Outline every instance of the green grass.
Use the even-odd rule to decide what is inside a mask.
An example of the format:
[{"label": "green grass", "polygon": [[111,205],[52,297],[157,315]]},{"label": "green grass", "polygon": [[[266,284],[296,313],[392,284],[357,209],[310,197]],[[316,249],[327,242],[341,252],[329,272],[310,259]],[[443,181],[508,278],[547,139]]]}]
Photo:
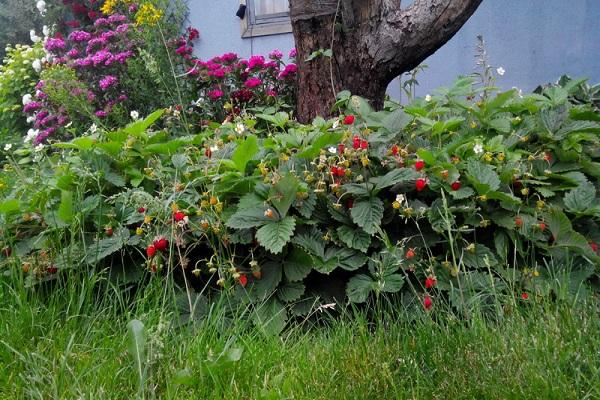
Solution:
[{"label": "green grass", "polygon": [[[133,305],[126,307],[122,296],[106,288],[99,294],[92,289],[99,285],[89,278],[86,285],[63,284],[49,294],[29,294],[23,290],[12,291],[9,285],[0,285],[0,399],[132,399],[137,397],[167,399],[496,399],[600,399],[600,321],[597,302],[570,306],[531,302],[522,307],[514,307],[497,323],[478,316],[462,321],[443,313],[423,313],[414,320],[387,304],[375,312],[347,311],[336,318],[328,318],[316,324],[297,324],[279,337],[268,336],[253,328],[248,318],[231,318],[217,305],[197,327],[176,327],[165,298],[164,282],[157,279],[144,293],[139,293]],[[132,354],[128,350],[129,341],[127,323],[136,317],[145,324],[146,334],[144,383],[141,389]]]}]

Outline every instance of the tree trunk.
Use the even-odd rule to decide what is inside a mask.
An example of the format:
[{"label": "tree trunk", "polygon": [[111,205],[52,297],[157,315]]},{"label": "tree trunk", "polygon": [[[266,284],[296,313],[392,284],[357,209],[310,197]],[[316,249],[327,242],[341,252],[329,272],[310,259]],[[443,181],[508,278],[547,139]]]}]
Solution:
[{"label": "tree trunk", "polygon": [[[297,52],[298,67],[298,99],[297,118],[303,122],[308,122],[318,115],[326,117],[331,115],[331,107],[335,101],[335,94],[343,89],[370,100],[375,109],[382,108],[387,86],[394,78],[415,67],[444,44],[451,39],[477,8],[483,0],[415,0],[411,6],[401,9],[400,0],[290,0],[291,17]],[[331,48],[332,57],[321,55],[306,61],[315,52],[322,52]]]}]

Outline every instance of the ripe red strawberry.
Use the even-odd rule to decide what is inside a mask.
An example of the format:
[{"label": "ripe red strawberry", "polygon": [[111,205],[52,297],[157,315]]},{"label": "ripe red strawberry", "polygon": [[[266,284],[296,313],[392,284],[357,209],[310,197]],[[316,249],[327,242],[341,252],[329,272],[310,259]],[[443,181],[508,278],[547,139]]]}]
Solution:
[{"label": "ripe red strawberry", "polygon": [[395,143],[391,148],[391,152],[394,156],[398,155],[399,151],[399,149],[397,145]]},{"label": "ripe red strawberry", "polygon": [[427,185],[427,180],[424,178],[418,178],[416,181],[415,186],[417,191],[419,192],[423,190],[424,190]]},{"label": "ripe red strawberry", "polygon": [[425,286],[428,290],[429,289],[433,287],[437,284],[437,280],[436,278],[432,276],[428,276],[425,281]]},{"label": "ripe red strawberry", "polygon": [[344,177],[345,175],[345,169],[340,167],[340,168],[337,169],[337,176],[340,177]]},{"label": "ripe red strawberry", "polygon": [[355,150],[360,148],[361,143],[361,139],[357,136],[354,136],[353,139],[353,147]]},{"label": "ripe red strawberry", "polygon": [[415,252],[413,248],[409,248],[406,253],[405,256],[406,259],[410,259],[414,258],[415,254]]},{"label": "ripe red strawberry", "polygon": [[246,287],[248,280],[246,275],[242,274],[239,278],[239,282],[242,287]]},{"label": "ripe red strawberry", "polygon": [[515,219],[515,225],[517,228],[521,228],[523,225],[523,221],[521,217],[517,216]]},{"label": "ripe red strawberry", "polygon": [[57,266],[51,265],[47,267],[46,270],[49,274],[55,274],[58,270]]},{"label": "ripe red strawberry", "polygon": [[363,139],[360,143],[360,148],[364,150],[366,150],[369,146],[368,141],[364,140]]},{"label": "ripe red strawberry", "polygon": [[461,184],[460,181],[456,181],[451,184],[451,186],[452,190],[456,191],[460,189],[461,188]]},{"label": "ripe red strawberry", "polygon": [[336,166],[332,166],[330,169],[331,174],[335,176],[339,175],[338,174],[338,167]]},{"label": "ripe red strawberry", "polygon": [[354,123],[355,119],[354,115],[347,115],[344,119],[343,121],[344,125],[352,125]]},{"label": "ripe red strawberry", "polygon": [[539,222],[538,225],[539,230],[543,232],[546,228],[546,224],[543,222]]},{"label": "ripe red strawberry", "polygon": [[425,295],[424,299],[423,300],[423,305],[425,309],[425,310],[429,310],[433,305],[433,303],[432,299],[429,295]]},{"label": "ripe red strawberry", "polygon": [[143,213],[147,210],[143,207],[139,207],[137,211],[139,212],[137,213]]},{"label": "ripe red strawberry", "polygon": [[110,237],[113,236],[114,232],[113,228],[111,227],[107,227],[106,226],[105,231],[106,236]]},{"label": "ripe red strawberry", "polygon": [[589,244],[592,250],[597,253],[599,249],[598,243],[597,245],[595,242],[591,241]]},{"label": "ripe red strawberry", "polygon": [[523,292],[521,295],[521,298],[524,300],[528,300],[529,296],[527,292]]},{"label": "ripe red strawberry", "polygon": [[163,237],[156,239],[153,244],[156,249],[157,250],[162,251],[166,251],[168,247],[169,243],[167,239]]},{"label": "ripe red strawberry", "polygon": [[345,145],[344,143],[340,143],[338,146],[338,151],[340,155],[344,154],[345,149]]},{"label": "ripe red strawberry", "polygon": [[156,247],[153,245],[149,245],[146,250],[147,257],[150,258],[154,257],[154,256],[156,252]]},{"label": "ripe red strawberry", "polygon": [[205,152],[205,156],[208,158],[211,158],[212,154],[212,152],[210,148],[206,148]]},{"label": "ripe red strawberry", "polygon": [[186,216],[184,212],[180,211],[178,211],[173,214],[173,219],[177,222],[183,221]]},{"label": "ripe red strawberry", "polygon": [[425,166],[425,161],[421,160],[417,160],[414,165],[414,166],[417,171],[421,171]]}]

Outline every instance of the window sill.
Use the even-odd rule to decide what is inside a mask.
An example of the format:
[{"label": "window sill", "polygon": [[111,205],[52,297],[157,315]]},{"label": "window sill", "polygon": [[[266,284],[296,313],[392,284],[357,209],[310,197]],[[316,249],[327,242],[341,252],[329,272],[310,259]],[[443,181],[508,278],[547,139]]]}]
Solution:
[{"label": "window sill", "polygon": [[246,17],[241,24],[241,34],[242,38],[249,38],[263,36],[291,33],[292,29],[291,22],[283,22],[264,24],[252,25],[248,24]]}]

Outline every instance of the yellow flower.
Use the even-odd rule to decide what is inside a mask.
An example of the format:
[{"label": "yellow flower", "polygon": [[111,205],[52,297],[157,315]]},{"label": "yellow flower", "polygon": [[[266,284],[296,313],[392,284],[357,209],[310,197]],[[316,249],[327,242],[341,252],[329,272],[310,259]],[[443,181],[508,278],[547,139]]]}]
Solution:
[{"label": "yellow flower", "polygon": [[117,6],[118,0],[106,0],[105,2],[100,9],[102,13],[107,14],[105,15],[111,14],[113,13],[116,6]]},{"label": "yellow flower", "polygon": [[150,3],[143,3],[136,14],[136,25],[154,25],[159,22],[162,17],[164,12],[156,7]]},{"label": "yellow flower", "polygon": [[144,233],[143,228],[139,227],[136,230],[136,235],[138,235],[138,236],[143,234]]}]

